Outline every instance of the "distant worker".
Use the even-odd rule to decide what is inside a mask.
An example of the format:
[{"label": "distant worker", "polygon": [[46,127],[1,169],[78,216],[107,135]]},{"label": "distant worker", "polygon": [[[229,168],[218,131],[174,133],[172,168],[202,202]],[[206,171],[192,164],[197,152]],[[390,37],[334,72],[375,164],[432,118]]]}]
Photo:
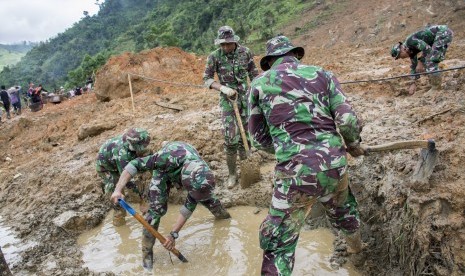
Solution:
[{"label": "distant worker", "polygon": [[86,81],[86,84],[85,82],[87,92],[91,92],[93,85],[93,80],[91,76],[89,76]]},{"label": "distant worker", "polygon": [[[169,250],[175,247],[175,241],[178,237],[180,231],[186,222],[195,210],[198,203],[204,206],[218,219],[225,219],[230,218],[230,214],[225,210],[220,201],[214,194],[215,182],[213,173],[194,147],[184,142],[168,142],[155,154],[133,160],[125,168],[111,197],[112,201],[116,204],[118,199],[123,197],[121,191],[132,176],[139,172],[152,171],[152,177],[149,189],[149,202],[150,206],[148,212],[144,215],[147,222],[156,230],[158,230],[161,218],[166,214],[168,207],[168,197],[171,188],[184,189],[187,191],[187,197],[184,204],[181,208],[176,222],[173,226],[170,234],[166,236],[166,243],[162,245]],[[143,266],[148,269],[153,269],[153,247],[155,243],[155,239],[149,231],[143,228],[142,246]]]},{"label": "distant worker", "polygon": [[[3,106],[7,115],[7,119],[11,119],[10,110],[11,101],[8,93],[4,85],[1,85],[0,90],[0,97],[3,104]],[[1,122],[1,118],[0,116],[0,120]]]},{"label": "distant worker", "polygon": [[[453,38],[453,32],[445,25],[433,25],[425,28],[408,36],[404,43],[400,42],[392,47],[390,55],[396,59],[410,58],[411,62],[411,74],[426,72],[431,72],[438,71],[439,67],[439,63],[445,59],[446,52]],[[431,88],[430,92],[441,89],[441,77],[440,73],[431,73],[429,77]],[[409,94],[412,95],[416,92],[416,86],[415,81],[410,85]],[[416,55],[421,52],[423,53],[419,59]],[[415,80],[420,77],[416,75]]]},{"label": "distant worker", "polygon": [[[96,162],[96,169],[97,173],[103,181],[102,188],[104,194],[108,195],[113,193],[116,184],[125,166],[131,161],[144,153],[150,142],[150,137],[147,131],[141,128],[130,128],[121,135],[108,140],[100,147]],[[114,210],[113,225],[118,226],[125,224],[125,218],[126,212],[121,206],[115,206]],[[142,198],[143,196],[141,190],[137,187],[135,183],[131,182],[127,187],[131,189]]]},{"label": "distant worker", "polygon": [[360,126],[356,115],[341,88],[337,79],[329,72],[319,67],[303,65],[299,61],[305,54],[303,47],[295,47],[286,36],[278,36],[266,42],[266,55],[260,60],[260,65],[264,72],[254,80],[248,93],[248,126],[253,147],[275,154],[277,162],[275,169],[275,179],[271,204],[267,217],[261,224],[259,234],[260,246],[264,251],[261,271],[261,275],[291,275],[294,265],[294,259],[299,233],[314,200],[318,200],[324,207],[328,218],[334,227],[345,234],[349,253],[358,253],[363,249],[359,229],[359,214],[356,201],[350,190],[347,168],[347,151],[354,157],[364,153],[360,146]]},{"label": "distant worker", "polygon": [[11,101],[11,105],[12,105],[14,110],[12,111],[17,115],[21,115],[21,104],[20,91],[21,87],[19,86],[14,86],[16,87],[11,87],[8,91]]},{"label": "distant worker", "polygon": [[[236,166],[237,153],[239,150],[239,156],[241,160],[247,159],[244,146],[242,142],[239,129],[231,101],[237,99],[237,104],[245,130],[247,128],[245,119],[246,101],[245,95],[248,88],[247,76],[251,81],[259,74],[253,59],[253,55],[249,49],[239,44],[238,45],[239,38],[229,26],[219,27],[217,39],[215,39],[215,45],[220,45],[220,47],[208,56],[205,71],[203,77],[206,87],[217,90],[221,92],[220,97],[221,116],[223,128],[224,146],[229,174],[227,182],[228,189],[234,187],[237,179]],[[219,83],[213,79],[216,72],[218,76]]]}]

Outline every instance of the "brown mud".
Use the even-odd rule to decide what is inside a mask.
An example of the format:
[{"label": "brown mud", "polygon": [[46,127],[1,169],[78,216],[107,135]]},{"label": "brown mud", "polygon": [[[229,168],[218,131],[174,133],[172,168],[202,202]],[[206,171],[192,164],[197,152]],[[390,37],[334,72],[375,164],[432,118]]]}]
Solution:
[{"label": "brown mud", "polygon": [[[102,194],[94,167],[97,151],[104,141],[123,132],[127,128],[135,126],[147,128],[153,138],[150,148],[155,151],[164,140],[180,140],[193,144],[215,172],[219,196],[227,206],[244,205],[266,208],[271,198],[273,156],[259,151],[253,154],[262,169],[261,180],[247,189],[241,189],[239,185],[230,191],[226,187],[227,171],[221,133],[217,92],[192,86],[170,85],[159,80],[200,86],[205,58],[184,52],[177,48],[157,48],[138,54],[126,54],[112,58],[97,74],[95,92],[54,105],[48,104],[40,112],[26,112],[0,125],[0,214],[7,225],[13,228],[19,239],[34,245],[21,253],[21,260],[11,268],[15,275],[96,275],[83,266],[82,254],[76,242],[78,234],[97,226],[109,212],[109,201]],[[463,167],[465,160],[465,70],[444,72],[442,90],[428,93],[428,79],[423,77],[416,93],[409,97],[405,80],[342,85],[365,125],[362,133],[363,143],[378,144],[401,140],[434,138],[441,155],[428,183],[418,183],[411,179],[418,157],[418,150],[378,153],[350,160],[351,187],[358,200],[361,212],[363,240],[369,245],[359,259],[359,270],[367,275],[465,275],[465,197]],[[294,43],[305,47],[304,63],[318,65],[334,72],[340,81],[388,77],[408,73],[409,62],[405,60],[394,61],[388,54],[392,45],[427,23],[448,24],[456,33],[443,66],[447,68],[465,65],[465,4],[461,1],[383,1],[383,3],[361,1],[323,1],[293,25],[282,30],[284,34],[299,34],[319,14],[328,11],[335,20],[324,21],[302,35],[294,36]],[[107,125],[106,131],[89,136],[79,135],[80,126]],[[127,72],[149,77],[132,76],[135,112],[132,107],[127,78]],[[156,105],[159,101],[182,106],[183,112]],[[173,203],[179,203],[185,195],[174,192],[171,198]],[[140,181],[147,181],[151,174],[143,174]],[[311,219],[312,224],[326,224],[317,219]],[[433,114],[440,113],[447,109],[451,110],[429,118]]]}]

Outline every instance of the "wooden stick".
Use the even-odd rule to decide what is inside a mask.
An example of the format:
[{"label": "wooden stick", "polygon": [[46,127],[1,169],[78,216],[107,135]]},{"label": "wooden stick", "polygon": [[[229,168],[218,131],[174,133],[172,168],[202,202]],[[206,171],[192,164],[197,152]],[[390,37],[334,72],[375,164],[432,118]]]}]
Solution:
[{"label": "wooden stick", "polygon": [[[135,218],[156,238],[163,244],[166,242],[166,239],[147,222],[140,214],[136,213],[134,209],[122,199],[118,199],[119,204]],[[175,248],[174,248],[170,250],[170,251],[177,256],[180,261],[184,262],[188,262],[186,258]]]},{"label": "wooden stick", "polygon": [[133,113],[135,113],[135,109],[134,100],[132,86],[130,75],[129,73],[128,76],[128,77],[130,92],[132,104]]},{"label": "wooden stick", "polygon": [[236,118],[240,132],[246,152],[247,156],[249,153],[249,148],[245,132],[240,115],[237,104],[236,100],[231,100],[234,110]]}]

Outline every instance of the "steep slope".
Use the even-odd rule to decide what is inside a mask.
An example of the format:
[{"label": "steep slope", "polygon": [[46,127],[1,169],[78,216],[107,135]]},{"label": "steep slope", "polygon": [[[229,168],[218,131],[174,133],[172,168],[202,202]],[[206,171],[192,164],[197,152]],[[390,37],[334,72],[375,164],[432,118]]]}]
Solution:
[{"label": "steep slope", "polygon": [[[99,102],[93,93],[55,105],[46,105],[45,109],[35,113],[27,112],[3,124],[0,136],[0,197],[0,214],[5,222],[14,229],[21,239],[35,245],[23,252],[21,261],[12,268],[15,274],[60,275],[88,275],[93,273],[82,267],[81,254],[76,244],[76,235],[100,223],[109,209],[107,200],[102,194],[94,167],[95,156],[99,147],[107,138],[117,135],[130,126],[146,127],[154,138],[150,148],[156,150],[163,140],[182,140],[193,144],[210,164],[217,177],[219,197],[229,205],[251,205],[265,207],[269,204],[272,172],[263,173],[261,182],[248,189],[226,190],[222,182],[227,173],[222,147],[217,92],[195,87],[200,84],[205,57],[186,53],[177,48],[156,48],[139,54],[126,54],[112,58],[97,74],[96,93],[112,100],[108,102]],[[362,137],[366,144],[377,144],[399,140],[435,138],[441,156],[428,183],[420,184],[410,179],[418,158],[418,151],[410,150],[366,156],[350,160],[351,186],[359,202],[363,225],[363,237],[368,246],[362,256],[359,269],[366,275],[459,275],[465,274],[465,257],[463,247],[465,240],[465,195],[462,169],[465,158],[464,107],[465,74],[463,70],[445,73],[442,91],[427,95],[427,78],[421,77],[422,85],[414,96],[406,96],[404,80],[384,82],[342,85],[365,124]],[[465,65],[465,41],[462,2],[444,1],[440,3],[423,1],[385,1],[381,4],[355,0],[339,2],[344,6],[335,9],[336,2],[323,1],[292,26],[282,29],[283,33],[293,37],[296,45],[305,45],[306,55],[302,62],[319,65],[334,72],[341,81],[386,77],[408,73],[408,61],[392,61],[389,55],[391,45],[426,23],[448,23],[456,34],[444,64],[447,68]],[[77,134],[81,125],[95,125],[103,122],[114,124],[114,128],[94,137],[78,140]],[[128,71],[145,76],[132,79],[136,113],[132,113],[132,104],[126,79]],[[183,106],[185,110],[178,112],[155,105],[158,100]],[[307,23],[325,11],[329,12],[320,25]],[[271,161],[270,156],[257,153],[262,163]],[[188,86],[173,85],[159,80],[181,83]],[[377,21],[379,31],[370,35]],[[175,193],[172,201],[178,201],[181,194]],[[143,175],[140,180],[147,181],[149,175]],[[311,27],[304,31],[305,24]],[[385,21],[378,21],[384,15]]]}]

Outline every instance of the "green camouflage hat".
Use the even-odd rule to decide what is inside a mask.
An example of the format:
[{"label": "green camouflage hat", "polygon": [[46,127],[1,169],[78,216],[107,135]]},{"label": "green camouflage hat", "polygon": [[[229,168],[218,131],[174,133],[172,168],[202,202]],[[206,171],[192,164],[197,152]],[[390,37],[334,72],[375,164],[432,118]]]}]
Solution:
[{"label": "green camouflage hat", "polygon": [[295,47],[289,39],[285,36],[280,35],[267,41],[266,46],[266,53],[264,57],[260,61],[260,66],[263,71],[270,69],[268,62],[268,58],[272,56],[280,56],[285,54],[293,50],[296,50],[297,56],[299,60],[303,57],[305,53],[304,48],[300,47]]},{"label": "green camouflage hat", "polygon": [[237,43],[240,39],[239,36],[235,35],[234,30],[229,26],[223,26],[219,28],[218,32],[217,39],[215,39],[215,45],[218,45],[222,43],[228,43],[233,42]]},{"label": "green camouflage hat", "polygon": [[130,150],[133,151],[140,152],[144,151],[150,142],[150,137],[148,133],[145,129],[141,128],[130,128],[122,135],[123,142],[128,144]]},{"label": "green camouflage hat", "polygon": [[395,58],[396,61],[399,57],[401,50],[402,42],[397,43],[399,44],[394,45],[391,49],[391,56]]}]

